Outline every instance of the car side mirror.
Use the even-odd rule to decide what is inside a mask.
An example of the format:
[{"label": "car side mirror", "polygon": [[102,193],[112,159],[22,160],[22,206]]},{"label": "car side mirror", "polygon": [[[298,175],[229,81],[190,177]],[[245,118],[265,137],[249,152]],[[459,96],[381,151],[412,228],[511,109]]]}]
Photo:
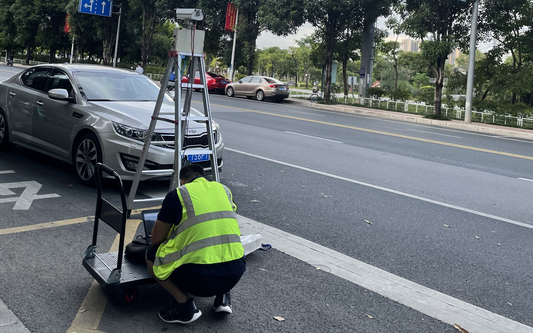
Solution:
[{"label": "car side mirror", "polygon": [[244,81],[240,80],[237,82],[241,83]]},{"label": "car side mirror", "polygon": [[74,99],[70,97],[69,98],[69,94],[66,89],[58,88],[54,89],[52,89],[48,91],[48,96],[52,99],[68,101],[73,101]]}]

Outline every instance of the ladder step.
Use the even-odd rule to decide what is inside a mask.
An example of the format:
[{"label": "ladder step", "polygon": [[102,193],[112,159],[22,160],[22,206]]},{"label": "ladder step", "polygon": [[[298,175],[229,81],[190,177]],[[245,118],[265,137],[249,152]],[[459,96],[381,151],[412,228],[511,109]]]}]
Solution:
[{"label": "ladder step", "polygon": [[184,115],[184,117],[186,117],[188,121],[192,121],[207,122],[209,119],[209,117],[205,116],[188,116]]},{"label": "ladder step", "polygon": [[167,122],[175,124],[177,122],[175,121],[177,120],[168,118],[156,117],[152,117],[153,120],[158,120]]},{"label": "ladder step", "polygon": [[182,83],[181,86],[182,88],[186,88],[201,89],[206,89],[206,86],[201,84]]},{"label": "ladder step", "polygon": [[188,56],[192,56],[204,58],[205,56],[204,54],[200,53],[196,53],[192,54],[191,52],[178,52],[178,55]]},{"label": "ladder step", "polygon": [[135,199],[133,200],[134,204],[136,202],[147,202],[160,201],[164,200],[165,197],[157,197],[159,198],[155,198],[139,199]]}]

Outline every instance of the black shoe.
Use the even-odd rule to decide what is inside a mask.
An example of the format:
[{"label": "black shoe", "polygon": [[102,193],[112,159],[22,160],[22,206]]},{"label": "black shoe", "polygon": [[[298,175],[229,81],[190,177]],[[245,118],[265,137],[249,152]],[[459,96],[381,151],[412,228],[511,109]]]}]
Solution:
[{"label": "black shoe", "polygon": [[213,308],[215,312],[220,313],[226,313],[230,314],[232,313],[231,304],[230,292],[227,292],[227,293],[219,295],[216,296],[214,301]]},{"label": "black shoe", "polygon": [[203,313],[198,309],[196,307],[193,299],[189,299],[186,303],[179,303],[175,301],[169,306],[162,308],[159,312],[159,317],[164,321],[168,323],[177,323],[186,324],[191,323],[199,318]]}]

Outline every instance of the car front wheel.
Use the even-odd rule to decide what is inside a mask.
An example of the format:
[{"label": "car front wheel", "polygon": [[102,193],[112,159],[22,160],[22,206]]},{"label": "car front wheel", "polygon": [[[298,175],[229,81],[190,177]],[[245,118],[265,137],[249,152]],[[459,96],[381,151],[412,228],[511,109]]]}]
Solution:
[{"label": "car front wheel", "polygon": [[0,110],[0,151],[3,151],[7,150],[12,146],[9,141],[9,137],[7,121],[4,111]]},{"label": "car front wheel", "polygon": [[228,89],[227,87],[226,94],[229,97],[234,97],[234,92],[233,88],[229,87]]},{"label": "car front wheel", "polygon": [[80,183],[86,186],[96,186],[96,164],[102,161],[102,153],[99,141],[95,135],[91,133],[87,133],[80,138],[75,145],[74,156],[74,163],[76,175]]},{"label": "car front wheel", "polygon": [[264,97],[264,92],[262,90],[258,90],[256,93],[256,99],[259,101],[263,101],[265,96]]}]

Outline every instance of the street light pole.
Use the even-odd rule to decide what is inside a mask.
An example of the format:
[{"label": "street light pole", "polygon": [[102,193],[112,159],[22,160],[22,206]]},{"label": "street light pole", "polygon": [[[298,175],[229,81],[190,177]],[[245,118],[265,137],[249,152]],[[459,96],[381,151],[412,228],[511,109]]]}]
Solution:
[{"label": "street light pole", "polygon": [[120,7],[119,8],[119,12],[114,14],[118,14],[118,20],[117,33],[115,46],[113,62],[113,67],[116,67],[117,57],[118,45],[119,41],[119,37],[121,18],[121,13],[122,5],[120,4],[116,6]]},{"label": "street light pole", "polygon": [[465,123],[471,123],[472,105],[473,91],[474,75],[475,63],[476,41],[477,26],[478,10],[478,6],[479,0],[474,0],[472,12],[471,33],[470,43],[469,58],[469,63],[467,79],[466,103],[465,106]]},{"label": "street light pole", "polygon": [[235,74],[234,63],[235,54],[236,42],[237,29],[238,21],[238,9],[236,15],[235,25],[234,30],[235,28],[234,34],[232,50],[231,61],[231,68],[230,79],[233,83],[234,79],[234,72]]}]

